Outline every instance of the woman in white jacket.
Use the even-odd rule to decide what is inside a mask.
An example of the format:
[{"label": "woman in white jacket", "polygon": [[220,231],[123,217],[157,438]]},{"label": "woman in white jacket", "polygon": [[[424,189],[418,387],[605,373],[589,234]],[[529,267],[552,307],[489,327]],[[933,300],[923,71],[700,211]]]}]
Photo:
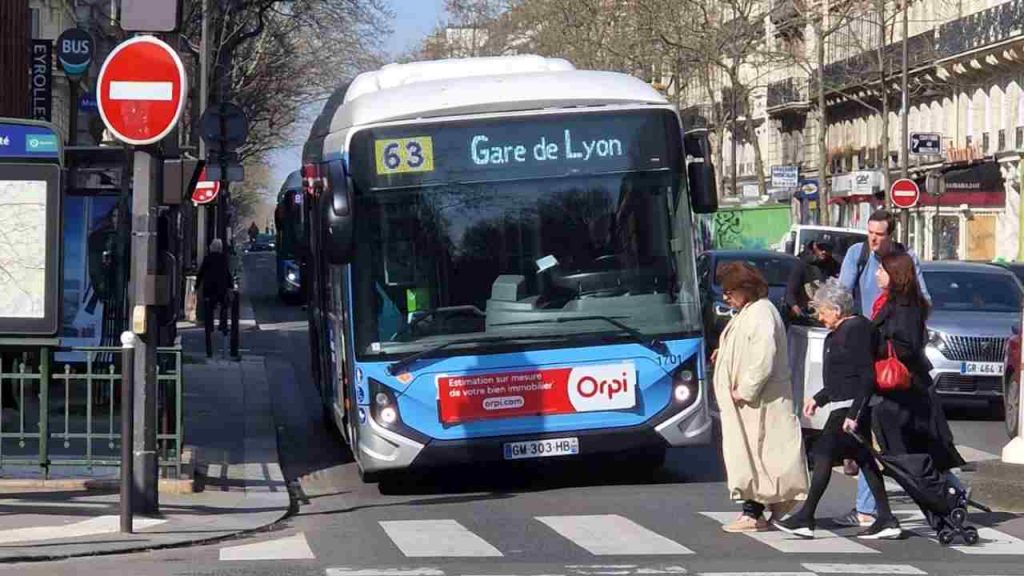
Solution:
[{"label": "woman in white jacket", "polygon": [[721,415],[722,445],[730,498],[743,502],[743,511],[739,518],[723,527],[726,532],[738,533],[768,530],[770,526],[764,515],[766,507],[771,511],[773,520],[778,520],[794,506],[796,501],[805,499],[808,487],[807,467],[800,425],[795,412],[789,368],[786,330],[779,312],[767,298],[768,286],[760,272],[745,262],[731,262],[720,266],[717,272],[718,283],[723,287],[726,303],[737,311],[721,335],[719,348],[711,355],[714,366],[714,390]]}]

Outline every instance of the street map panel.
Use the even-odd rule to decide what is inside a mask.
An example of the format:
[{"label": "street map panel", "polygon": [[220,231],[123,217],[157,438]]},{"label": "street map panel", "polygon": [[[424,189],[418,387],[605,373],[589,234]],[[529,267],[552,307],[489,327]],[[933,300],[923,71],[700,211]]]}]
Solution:
[{"label": "street map panel", "polygon": [[46,213],[47,183],[43,181],[0,181],[0,317],[11,318],[44,318],[46,241]]}]

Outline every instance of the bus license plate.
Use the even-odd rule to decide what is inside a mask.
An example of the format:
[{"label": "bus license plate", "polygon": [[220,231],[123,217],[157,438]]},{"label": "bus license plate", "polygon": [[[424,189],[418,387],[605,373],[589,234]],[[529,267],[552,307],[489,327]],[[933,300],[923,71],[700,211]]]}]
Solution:
[{"label": "bus license plate", "polygon": [[508,443],[504,443],[504,459],[508,460],[547,457],[579,454],[579,445],[578,438],[572,437]]},{"label": "bus license plate", "polygon": [[1004,371],[1004,364],[999,362],[963,362],[961,366],[961,374],[966,375],[997,376],[1002,376]]}]

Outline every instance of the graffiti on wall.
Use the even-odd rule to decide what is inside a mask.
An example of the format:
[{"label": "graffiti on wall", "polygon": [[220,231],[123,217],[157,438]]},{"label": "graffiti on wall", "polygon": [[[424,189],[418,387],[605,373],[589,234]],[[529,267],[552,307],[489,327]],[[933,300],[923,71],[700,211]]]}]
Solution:
[{"label": "graffiti on wall", "polygon": [[730,209],[721,210],[714,214],[712,222],[713,246],[717,249],[772,249],[789,230],[791,219],[789,205],[765,207]]}]

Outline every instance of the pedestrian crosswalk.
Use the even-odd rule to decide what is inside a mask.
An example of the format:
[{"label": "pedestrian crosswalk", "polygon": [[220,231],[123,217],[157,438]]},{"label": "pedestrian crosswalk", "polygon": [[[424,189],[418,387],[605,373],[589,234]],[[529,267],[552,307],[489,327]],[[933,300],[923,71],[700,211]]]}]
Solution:
[{"label": "pedestrian crosswalk", "polygon": [[[519,523],[515,532],[537,539],[536,547],[550,546],[553,537],[569,543],[566,553],[586,554],[598,558],[678,557],[683,560],[696,557],[715,557],[724,547],[756,552],[748,543],[757,542],[763,552],[830,559],[835,556],[857,555],[869,560],[883,558],[884,554],[902,550],[908,541],[868,541],[855,539],[852,529],[838,529],[834,532],[819,526],[814,540],[803,540],[778,531],[732,534],[721,533],[716,527],[735,518],[736,512],[699,512],[700,524],[695,520],[680,522],[677,529],[668,528],[671,533],[662,533],[619,514],[557,515],[485,521],[446,519],[380,520],[374,528],[367,527],[369,537],[383,539],[382,547],[394,549],[396,558],[423,559],[491,558],[504,560],[530,558],[536,552],[519,541],[512,543],[505,541],[500,530],[474,531],[496,523],[503,525]],[[1024,540],[994,528],[979,526],[981,541],[975,546],[955,545],[944,549],[934,542],[935,534],[924,522],[919,510],[904,510],[896,512],[908,536],[916,537],[928,556],[943,555],[947,557],[989,555],[1024,556]],[[293,559],[314,559],[316,555],[303,534],[299,533],[286,538],[220,549],[220,560]],[[819,574],[841,574],[846,564],[830,564],[826,562],[809,564],[808,572]],[[923,572],[878,571],[883,564],[873,564],[876,574],[919,574]],[[346,574],[338,576],[406,576],[402,575]]]}]

